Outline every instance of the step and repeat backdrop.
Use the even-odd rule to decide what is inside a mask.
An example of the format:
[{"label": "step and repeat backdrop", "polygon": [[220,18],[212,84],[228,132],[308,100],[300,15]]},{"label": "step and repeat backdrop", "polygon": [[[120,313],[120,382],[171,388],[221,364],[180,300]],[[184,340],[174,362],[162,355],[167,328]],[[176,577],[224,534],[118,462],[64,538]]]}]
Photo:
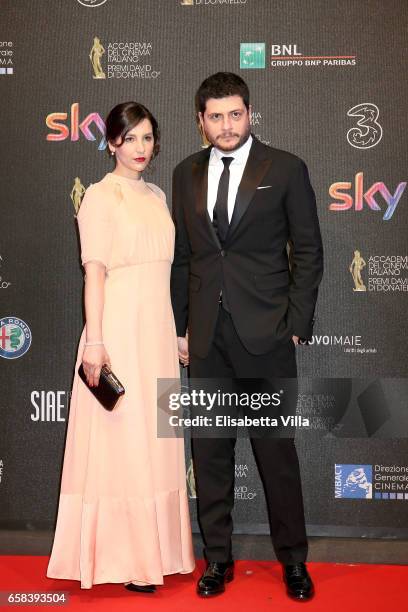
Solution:
[{"label": "step and repeat backdrop", "polygon": [[[205,146],[197,129],[194,107],[194,92],[205,77],[220,70],[234,71],[247,81],[251,92],[253,133],[264,143],[293,152],[306,161],[316,194],[325,251],[325,272],[320,292],[312,343],[297,347],[300,379],[297,412],[310,419],[311,427],[297,436],[309,534],[400,538],[408,536],[407,314],[408,280],[407,240],[408,214],[406,49],[408,12],[406,0],[178,0],[1,0],[0,59],[1,130],[0,342],[0,528],[54,528],[74,362],[83,320],[82,297],[83,285],[76,217],[85,189],[113,168],[106,151],[104,118],[115,104],[132,99],[144,103],[158,119],[161,130],[161,151],[148,178],[163,189],[171,203],[171,173],[178,161]],[[267,517],[262,488],[247,438],[237,444],[235,530],[242,533],[267,533]],[[186,443],[186,476],[195,529],[195,483],[189,447]]]}]

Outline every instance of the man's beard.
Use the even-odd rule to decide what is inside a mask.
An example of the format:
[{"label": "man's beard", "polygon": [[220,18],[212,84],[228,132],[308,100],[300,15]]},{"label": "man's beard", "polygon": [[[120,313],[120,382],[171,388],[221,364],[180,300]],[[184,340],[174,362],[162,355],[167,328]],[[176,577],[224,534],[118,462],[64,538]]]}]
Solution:
[{"label": "man's beard", "polygon": [[[210,139],[206,133],[207,139],[212,145],[218,149],[223,152],[232,152],[236,150],[242,146],[248,139],[251,132],[251,128],[249,124],[246,133],[242,134],[237,143],[228,147],[222,146],[222,139],[214,138],[216,139]],[[232,131],[222,135],[223,137],[228,136],[240,136]]]}]

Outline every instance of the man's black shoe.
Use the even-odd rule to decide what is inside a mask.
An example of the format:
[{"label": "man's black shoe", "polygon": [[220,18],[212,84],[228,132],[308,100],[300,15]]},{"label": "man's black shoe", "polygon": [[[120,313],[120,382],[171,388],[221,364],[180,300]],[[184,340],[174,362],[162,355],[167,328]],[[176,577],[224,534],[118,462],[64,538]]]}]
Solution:
[{"label": "man's black shoe", "polygon": [[201,596],[206,597],[220,594],[225,591],[225,583],[233,580],[234,576],[234,561],[227,562],[229,563],[213,562],[209,562],[205,571],[197,583],[197,593]]},{"label": "man's black shoe", "polygon": [[284,565],[284,573],[283,577],[287,588],[287,594],[292,598],[298,601],[303,601],[310,600],[314,594],[314,586],[309,574],[304,563],[295,563],[297,564]]}]

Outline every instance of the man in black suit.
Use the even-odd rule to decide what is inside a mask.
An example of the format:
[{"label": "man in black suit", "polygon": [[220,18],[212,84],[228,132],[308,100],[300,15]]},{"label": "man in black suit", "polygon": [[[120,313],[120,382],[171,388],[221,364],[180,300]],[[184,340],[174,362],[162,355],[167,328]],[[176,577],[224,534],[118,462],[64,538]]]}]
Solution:
[{"label": "man in black suit", "polygon": [[[173,217],[176,228],[176,243],[171,283],[172,299],[177,331],[180,362],[190,366],[190,376],[200,378],[246,378],[297,377],[296,346],[300,338],[307,340],[312,336],[315,306],[323,268],[322,246],[314,194],[305,164],[297,156],[264,145],[250,133],[249,89],[240,77],[231,73],[217,73],[207,78],[197,91],[196,106],[202,130],[212,146],[183,160],[175,169],[173,179]],[[307,546],[299,466],[293,438],[271,439],[253,437],[251,443],[264,486],[274,549],[283,566],[283,575],[288,594],[298,600],[311,599],[314,589],[305,565]],[[205,596],[220,594],[233,576],[233,563],[231,549],[232,521],[231,516],[234,500],[234,453],[236,438],[197,438],[192,441],[198,502],[198,516],[205,547],[207,566],[197,585],[198,594]],[[287,253],[287,243],[291,245],[291,265]]]}]

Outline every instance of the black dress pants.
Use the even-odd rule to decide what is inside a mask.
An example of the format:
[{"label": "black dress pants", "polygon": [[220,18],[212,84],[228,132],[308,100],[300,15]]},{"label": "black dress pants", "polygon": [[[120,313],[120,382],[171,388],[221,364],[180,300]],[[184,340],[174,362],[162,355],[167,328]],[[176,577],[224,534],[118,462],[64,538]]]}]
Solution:
[{"label": "black dress pants", "polygon": [[[252,437],[251,444],[265,492],[272,540],[277,559],[285,564],[305,562],[308,548],[305,528],[303,502],[298,458],[293,438],[278,438]],[[205,547],[204,556],[209,561],[226,562],[231,559],[231,538],[233,527],[231,513],[234,505],[235,453],[236,437],[225,438],[192,438],[192,452],[195,470],[199,523]],[[296,349],[292,340],[286,343],[277,343],[276,349],[263,355],[252,355],[245,348],[238,337],[230,314],[220,306],[213,343],[207,357],[201,358],[190,354],[190,377],[195,378],[263,378],[284,377],[297,378]],[[295,414],[296,405],[291,413]]]}]

